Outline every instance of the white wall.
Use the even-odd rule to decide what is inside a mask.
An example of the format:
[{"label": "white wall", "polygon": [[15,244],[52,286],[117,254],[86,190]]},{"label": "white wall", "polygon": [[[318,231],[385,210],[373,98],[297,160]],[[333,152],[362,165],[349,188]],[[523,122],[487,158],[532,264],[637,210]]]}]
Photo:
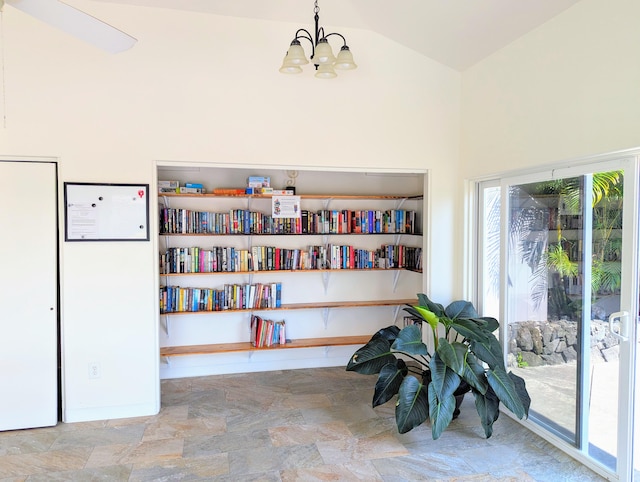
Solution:
[{"label": "white wall", "polygon": [[552,20],[471,68],[463,74],[463,112],[462,156],[464,176],[468,178],[575,158],[620,150],[640,146],[640,27],[640,3],[636,0],[582,0]]},{"label": "white wall", "polygon": [[[462,234],[456,219],[461,195],[456,178],[459,150],[460,114],[460,74],[370,32],[339,29],[347,38],[360,68],[328,82],[315,79],[309,71],[299,76],[282,76],[277,70],[297,25],[239,19],[75,0],[72,4],[115,25],[140,39],[132,50],[111,56],[33,19],[6,5],[4,11],[4,125],[0,131],[0,155],[49,156],[59,157],[61,181],[153,183],[154,160],[191,161],[299,166],[382,167],[431,169],[432,252],[426,258],[433,298],[446,302],[456,295],[459,267],[452,267]],[[159,408],[156,307],[153,273],[157,257],[150,243],[62,243],[61,259],[64,395],[64,419],[72,421],[150,414]],[[102,377],[88,379],[89,362],[100,362]]]}]

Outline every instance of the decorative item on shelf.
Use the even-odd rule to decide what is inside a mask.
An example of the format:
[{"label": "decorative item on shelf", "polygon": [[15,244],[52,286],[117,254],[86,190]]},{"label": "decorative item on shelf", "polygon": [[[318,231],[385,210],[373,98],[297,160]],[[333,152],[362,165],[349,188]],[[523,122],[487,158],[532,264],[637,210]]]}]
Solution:
[{"label": "decorative item on shelf", "polygon": [[179,192],[179,181],[169,181],[159,180],[158,183],[158,192],[161,193],[174,193]]},{"label": "decorative item on shelf", "polygon": [[523,379],[511,372],[506,371],[502,348],[494,333],[499,327],[498,321],[490,317],[480,317],[471,303],[463,300],[455,301],[446,307],[432,301],[424,294],[418,294],[418,305],[408,305],[404,308],[412,317],[423,325],[424,335],[416,324],[410,324],[401,329],[393,325],[378,331],[367,344],[356,351],[348,363],[346,370],[364,374],[378,374],[373,397],[373,407],[386,403],[397,395],[395,412],[397,427],[400,433],[406,433],[430,419],[433,439],[437,439],[458,414],[464,395],[469,392],[473,393],[476,407],[486,438],[491,437],[493,423],[498,419],[500,402],[520,419],[527,417],[531,400]]},{"label": "decorative item on shelf", "polygon": [[[334,32],[325,34],[324,28],[319,26],[319,9],[317,0],[314,2],[314,17],[315,25],[314,36],[306,29],[298,29],[292,41],[279,71],[288,74],[295,74],[303,72],[301,66],[309,63],[299,39],[306,39],[311,43],[312,51],[311,59],[316,67],[316,72],[315,77],[329,79],[337,76],[335,69],[342,70],[351,70],[357,68],[350,50],[343,35]],[[336,58],[333,53],[328,41],[329,36],[339,36],[343,41],[343,45]]]},{"label": "decorative item on shelf", "polygon": [[289,192],[294,195],[296,194],[295,182],[298,175],[298,171],[296,170],[287,170],[286,173],[288,177],[287,182],[286,180],[285,190]]}]

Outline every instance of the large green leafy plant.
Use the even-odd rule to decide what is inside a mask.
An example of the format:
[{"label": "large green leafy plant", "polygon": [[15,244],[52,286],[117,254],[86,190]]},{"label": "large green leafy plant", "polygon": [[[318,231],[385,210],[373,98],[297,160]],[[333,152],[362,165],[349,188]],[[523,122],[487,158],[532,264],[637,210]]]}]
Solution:
[{"label": "large green leafy plant", "polygon": [[425,294],[419,294],[417,306],[408,305],[404,309],[425,328],[428,345],[424,343],[420,326],[413,324],[401,329],[393,325],[376,332],[366,345],[356,351],[347,365],[347,370],[363,374],[378,374],[373,397],[373,408],[386,403],[397,395],[395,415],[399,433],[406,433],[429,419],[431,425],[433,439],[437,439],[458,413],[457,401],[469,391],[474,395],[476,408],[486,437],[492,436],[493,423],[498,419],[500,402],[520,419],[528,415],[530,400],[523,378],[506,371],[501,345],[493,333],[499,326],[496,318],[480,317],[471,302],[455,301],[445,308],[440,304],[432,302]]}]

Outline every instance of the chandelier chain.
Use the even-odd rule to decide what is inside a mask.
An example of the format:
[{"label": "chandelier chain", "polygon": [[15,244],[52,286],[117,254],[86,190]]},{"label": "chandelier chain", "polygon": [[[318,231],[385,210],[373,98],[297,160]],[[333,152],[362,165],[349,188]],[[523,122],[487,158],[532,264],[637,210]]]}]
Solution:
[{"label": "chandelier chain", "polygon": [[317,15],[319,13],[319,9],[318,2],[319,1],[315,0],[314,7],[314,13]]}]

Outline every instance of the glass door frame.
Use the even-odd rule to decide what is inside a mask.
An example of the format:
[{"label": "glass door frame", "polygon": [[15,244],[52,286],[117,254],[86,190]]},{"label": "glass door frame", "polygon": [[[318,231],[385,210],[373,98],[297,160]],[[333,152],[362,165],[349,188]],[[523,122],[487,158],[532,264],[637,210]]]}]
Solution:
[{"label": "glass door frame", "polygon": [[[475,225],[473,230],[476,234],[471,247],[475,254],[473,268],[466,273],[478,282],[471,292],[477,303],[482,295],[482,243],[481,238],[483,218],[478,215],[481,211],[482,189],[489,188],[499,182],[501,187],[501,245],[500,320],[507,320],[508,306],[507,294],[508,238],[508,186],[556,179],[583,176],[592,172],[603,172],[617,170],[624,170],[623,211],[622,291],[620,302],[622,309],[630,313],[627,323],[629,341],[621,342],[620,359],[620,387],[618,395],[617,460],[615,473],[590,457],[582,428],[586,428],[585,404],[578,406],[577,447],[563,438],[549,432],[542,426],[529,420],[521,422],[533,431],[603,476],[624,481],[633,481],[633,463],[634,397],[636,380],[635,361],[638,336],[637,331],[638,300],[639,232],[640,227],[639,200],[640,186],[639,173],[640,151],[629,151],[625,153],[615,153],[566,164],[561,167],[541,166],[539,170],[475,181]],[[500,338],[503,342],[505,361],[507,356],[507,322],[500,326]],[[578,386],[589,387],[588,374],[583,369]]]}]

